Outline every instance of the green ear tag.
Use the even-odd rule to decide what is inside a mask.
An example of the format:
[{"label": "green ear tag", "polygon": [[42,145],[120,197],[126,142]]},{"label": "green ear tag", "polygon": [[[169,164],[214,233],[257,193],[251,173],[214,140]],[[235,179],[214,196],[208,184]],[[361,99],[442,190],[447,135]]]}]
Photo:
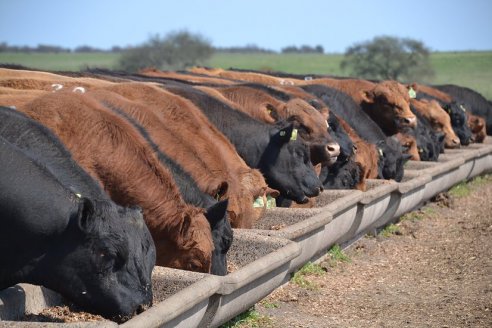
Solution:
[{"label": "green ear tag", "polygon": [[267,203],[266,208],[269,209],[276,208],[276,199],[269,195],[267,197]]},{"label": "green ear tag", "polygon": [[416,93],[415,91],[411,86],[408,92],[409,96],[409,97],[413,99],[416,98]]},{"label": "green ear tag", "polygon": [[265,205],[262,197],[261,196],[256,199],[255,200],[253,203],[253,207],[256,208],[261,208],[265,206],[263,205]]},{"label": "green ear tag", "polygon": [[297,129],[293,129],[292,132],[290,141],[291,140],[296,140],[297,138],[298,131]]},{"label": "green ear tag", "polygon": [[281,132],[280,130],[280,134],[279,132],[280,136],[285,136],[286,132],[282,130]]}]

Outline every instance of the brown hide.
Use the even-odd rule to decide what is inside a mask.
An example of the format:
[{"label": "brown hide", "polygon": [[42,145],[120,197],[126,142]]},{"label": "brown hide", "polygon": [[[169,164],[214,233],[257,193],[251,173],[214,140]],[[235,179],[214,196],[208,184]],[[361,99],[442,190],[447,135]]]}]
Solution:
[{"label": "brown hide", "polygon": [[395,81],[385,81],[374,83],[366,80],[354,79],[339,79],[323,78],[307,81],[302,81],[298,84],[321,84],[344,92],[350,96],[383,130],[388,135],[397,134],[399,127],[395,122],[402,126],[406,126],[415,127],[417,121],[415,115],[411,112],[409,104],[410,100],[407,87]]},{"label": "brown hide", "polygon": [[375,145],[367,142],[358,136],[358,135],[350,126],[346,121],[339,117],[338,118],[341,126],[345,130],[352,141],[357,148],[355,155],[355,161],[360,164],[361,170],[361,178],[359,183],[355,188],[364,191],[366,190],[366,179],[374,179],[378,178],[378,168],[379,154]]},{"label": "brown hide", "polygon": [[411,156],[410,160],[419,161],[421,160],[420,155],[418,148],[416,138],[411,135],[404,133],[399,132],[399,133],[395,135],[398,140],[399,140],[400,144],[406,148],[407,149],[403,152],[410,155],[412,155]]},{"label": "brown hide", "polygon": [[206,84],[229,85],[233,85],[237,83],[237,81],[232,81],[228,79],[209,77],[211,76],[201,76],[170,71],[163,71],[152,68],[147,68],[139,71],[139,74],[150,77],[154,77],[171,79],[190,82],[198,84]]},{"label": "brown hide", "polygon": [[324,120],[327,121],[329,118],[329,108],[324,102],[313,95],[300,88],[296,86],[282,85],[284,86],[277,86],[271,87],[278,90],[289,94],[293,97],[299,98],[304,100],[310,104],[322,115]]},{"label": "brown hide", "polygon": [[419,100],[415,99],[411,99],[411,104],[415,110],[419,112],[424,118],[428,120],[432,127],[434,131],[444,133],[445,137],[445,148],[455,148],[460,147],[460,141],[458,137],[455,133],[453,129],[451,124],[451,120],[448,114],[439,104],[436,100],[421,99]]},{"label": "brown hide", "polygon": [[[261,173],[248,167],[225,136],[215,128],[196,106],[188,100],[157,87],[140,83],[124,83],[116,85],[104,89],[116,93],[127,99],[118,103],[140,122],[146,121],[145,126],[165,153],[182,166],[195,180],[200,189],[215,198],[224,181],[229,185],[223,194],[218,195],[220,199],[229,199],[228,214],[232,226],[238,228],[251,228],[263,213],[264,208],[254,208],[253,203],[256,198],[266,196],[267,192],[275,196],[279,194],[269,189]],[[161,122],[161,132],[156,125],[151,129],[153,117]],[[133,108],[128,101],[134,101]]]},{"label": "brown hide", "polygon": [[97,101],[86,95],[60,91],[40,97],[18,109],[49,128],[58,136],[71,152],[75,160],[90,174],[100,182],[114,201],[124,206],[137,205],[142,208],[145,220],[155,242],[157,253],[157,265],[204,272],[210,272],[213,244],[210,226],[201,209],[185,204],[169,171],[161,165],[150,148],[136,130],[127,122],[103,107]]},{"label": "brown hide", "polygon": [[487,135],[486,126],[486,122],[484,118],[470,113],[468,113],[468,118],[467,123],[471,130],[473,135],[474,141],[475,142],[479,143],[483,143],[484,140]]},{"label": "brown hide", "polygon": [[83,87],[86,89],[97,87],[113,84],[110,82],[98,79],[85,77],[79,78],[74,78],[51,73],[34,71],[5,69],[0,68],[0,87],[6,87],[21,90],[33,90],[54,91],[53,85],[56,84],[63,86],[63,89],[67,89],[72,90],[76,87]]},{"label": "brown hide", "polygon": [[47,91],[27,89],[25,90],[22,89],[20,90],[7,87],[0,87],[0,105],[3,106],[12,107],[12,106],[16,108],[25,104],[31,101],[40,96],[44,95],[48,93]]},{"label": "brown hide", "polygon": [[451,103],[453,100],[451,96],[437,89],[421,84],[414,83],[410,86],[418,93],[419,92],[423,92],[446,103]]},{"label": "brown hide", "polygon": [[189,69],[190,72],[198,74],[208,75],[208,76],[224,78],[239,81],[245,81],[259,83],[267,85],[294,85],[293,79],[288,79],[280,78],[272,76],[265,74],[250,72],[238,72],[225,70],[218,68],[212,68],[194,67]]}]

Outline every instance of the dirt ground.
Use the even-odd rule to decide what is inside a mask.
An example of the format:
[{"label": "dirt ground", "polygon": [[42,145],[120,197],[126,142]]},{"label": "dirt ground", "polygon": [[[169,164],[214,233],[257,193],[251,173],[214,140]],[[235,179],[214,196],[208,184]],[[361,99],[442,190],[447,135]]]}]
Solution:
[{"label": "dirt ground", "polygon": [[389,236],[364,237],[345,251],[351,261],[334,263],[326,261],[320,265],[328,271],[304,276],[310,283],[309,289],[290,282],[274,292],[255,306],[257,320],[238,326],[277,327],[324,327],[492,327],[492,179],[488,176],[482,182],[472,185],[469,195],[458,197],[452,193],[446,194],[437,202],[430,203],[418,211],[406,215]]}]

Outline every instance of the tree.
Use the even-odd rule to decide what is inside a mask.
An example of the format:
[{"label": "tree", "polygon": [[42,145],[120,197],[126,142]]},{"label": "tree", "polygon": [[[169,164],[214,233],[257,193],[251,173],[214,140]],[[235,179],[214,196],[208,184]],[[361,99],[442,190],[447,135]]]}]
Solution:
[{"label": "tree", "polygon": [[370,41],[357,43],[347,49],[342,60],[341,65],[342,70],[348,70],[352,76],[368,79],[388,79],[404,81],[424,81],[433,77],[434,73],[431,66],[429,58],[430,51],[422,42],[407,38],[400,38],[388,36],[379,36]]},{"label": "tree", "polygon": [[184,69],[187,67],[200,64],[211,56],[213,52],[213,48],[209,42],[200,35],[190,33],[186,31],[172,32],[162,38],[159,35],[151,36],[148,41],[141,45],[127,50],[123,54],[119,63],[122,69],[133,72],[146,67],[152,67],[160,69]]}]

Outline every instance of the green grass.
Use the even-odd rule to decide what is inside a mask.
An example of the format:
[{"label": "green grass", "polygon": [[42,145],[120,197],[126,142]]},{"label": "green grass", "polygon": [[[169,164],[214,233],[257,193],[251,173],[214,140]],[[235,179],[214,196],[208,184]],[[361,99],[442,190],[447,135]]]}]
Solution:
[{"label": "green grass", "polygon": [[263,307],[268,309],[279,308],[279,304],[274,302],[270,302],[265,300],[261,300],[263,301],[260,301],[260,303]]},{"label": "green grass", "polygon": [[309,280],[309,276],[317,276],[327,273],[320,265],[307,262],[303,267],[293,274],[292,279],[291,277],[291,282],[303,288],[314,290],[318,288],[317,284]]},{"label": "green grass", "polygon": [[492,181],[492,175],[488,174],[489,175],[480,176],[476,177],[470,181],[466,182],[462,182],[458,184],[451,188],[448,192],[451,196],[459,198],[462,197],[468,196],[472,191],[481,186],[491,181]]},{"label": "green grass", "polygon": [[399,227],[397,225],[393,224],[389,224],[378,234],[384,237],[389,237],[396,234],[400,233]]},{"label": "green grass", "polygon": [[462,197],[468,196],[471,192],[471,191],[469,187],[466,182],[461,182],[450,189],[448,193],[452,196],[457,198]]},{"label": "green grass", "polygon": [[272,321],[270,317],[258,314],[254,307],[240,314],[226,323],[220,326],[220,328],[263,328],[272,327]]},{"label": "green grass", "polygon": [[[343,54],[234,54],[216,53],[204,64],[207,66],[225,68],[237,68],[263,70],[271,70],[302,74],[310,74],[315,73],[341,76],[346,75],[338,66],[343,58]],[[492,50],[482,52],[439,52],[431,54],[431,62],[436,74],[434,80],[430,83],[441,84],[450,83],[469,87],[479,92],[487,98],[492,100]],[[0,63],[13,63],[45,70],[67,70],[76,71],[88,67],[116,68],[120,55],[115,53],[70,53],[48,54],[34,53],[30,54],[22,53],[0,53]]]},{"label": "green grass", "polygon": [[77,71],[88,67],[111,68],[115,68],[119,59],[120,55],[115,53],[31,53],[0,53],[0,63],[9,64],[19,64],[31,68],[35,68],[43,70],[58,71]]}]

